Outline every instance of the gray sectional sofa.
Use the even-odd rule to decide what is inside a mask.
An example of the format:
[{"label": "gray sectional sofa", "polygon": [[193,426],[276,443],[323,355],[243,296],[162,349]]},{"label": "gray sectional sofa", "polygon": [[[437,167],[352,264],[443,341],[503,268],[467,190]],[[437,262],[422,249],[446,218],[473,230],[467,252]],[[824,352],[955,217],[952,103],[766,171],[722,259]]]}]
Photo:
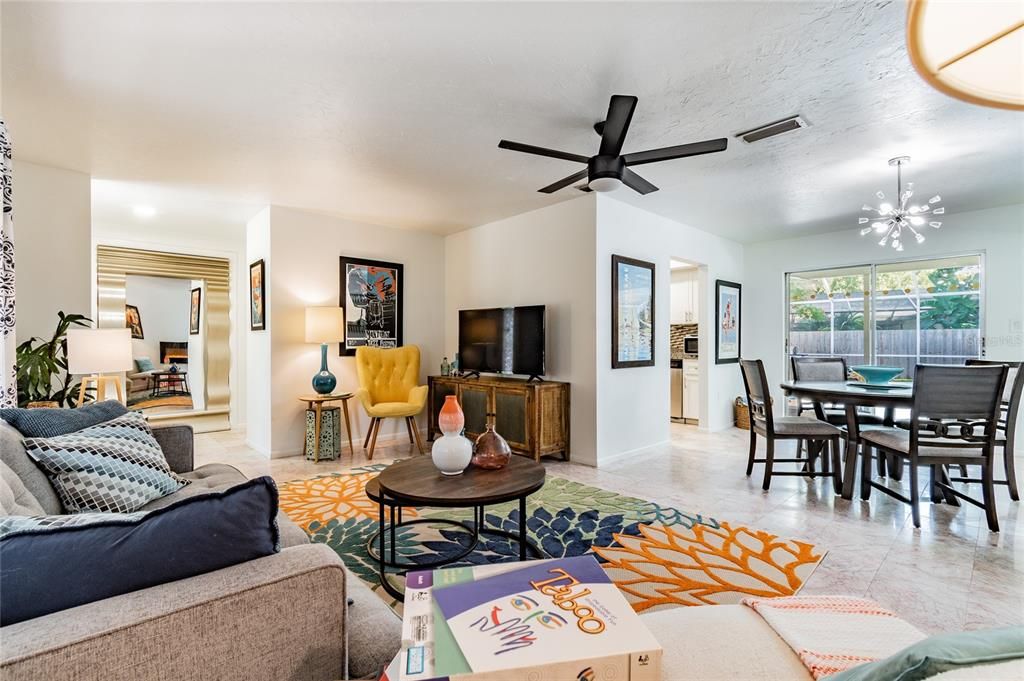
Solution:
[{"label": "gray sectional sofa", "polygon": [[[88,604],[0,628],[0,677],[12,680],[144,681],[148,679],[291,680],[315,681],[365,677],[374,678],[399,648],[401,623],[394,613],[345,568],[335,552],[323,544],[310,544],[306,534],[283,514],[278,514],[282,551],[239,565]],[[226,489],[247,479],[239,470],[225,464],[209,464],[194,470],[192,427],[179,425],[153,428],[171,468],[193,482],[178,492],[148,505],[144,510],[165,506],[185,496]],[[16,509],[30,494],[48,514],[63,514],[58,498],[45,475],[26,454],[20,433],[0,420],[0,471],[14,498],[5,501]]]}]

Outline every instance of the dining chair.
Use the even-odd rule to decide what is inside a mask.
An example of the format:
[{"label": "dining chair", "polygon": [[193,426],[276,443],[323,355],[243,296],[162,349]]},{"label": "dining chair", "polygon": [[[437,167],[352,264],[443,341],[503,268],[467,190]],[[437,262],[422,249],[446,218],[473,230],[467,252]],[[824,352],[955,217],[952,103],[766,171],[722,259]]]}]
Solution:
[{"label": "dining chair", "polygon": [[[762,360],[741,360],[740,364],[750,416],[750,442],[746,475],[750,477],[755,463],[763,463],[765,467],[762,487],[765,491],[769,489],[773,475],[818,477],[814,470],[813,461],[818,455],[822,457],[821,476],[832,477],[834,491],[838,494],[842,489],[841,466],[838,445],[843,433],[838,428],[814,417],[804,416],[787,416],[775,417],[772,411],[770,392]],[[801,458],[775,458],[775,444],[777,440],[808,441],[808,461]],[[809,468],[805,471],[774,471],[775,463],[807,463]],[[755,458],[757,434],[766,439],[766,456],[762,459]],[[830,457],[823,452],[828,445]]]},{"label": "dining chair", "polygon": [[[965,364],[969,366],[1007,365],[1008,370],[1002,396],[995,447],[1002,447],[1005,476],[1005,480],[993,480],[994,484],[1007,486],[1012,501],[1019,501],[1019,495],[1014,464],[1016,427],[1021,407],[1022,395],[1024,391],[1024,371],[1021,370],[1023,362],[974,359],[968,359]],[[950,478],[956,482],[981,482],[981,479],[969,478],[965,471],[961,476]]]},{"label": "dining chair", "polygon": [[[865,431],[861,436],[865,451],[861,464],[861,499],[869,500],[872,489],[876,489],[911,506],[914,527],[920,527],[918,470],[920,466],[931,466],[933,501],[937,500],[934,493],[937,488],[952,501],[952,496],[984,509],[990,531],[999,531],[994,492],[993,463],[1002,393],[1007,373],[1006,364],[992,366],[917,365],[909,430],[893,427]],[[872,480],[869,447],[908,461],[910,498]],[[982,502],[954,489],[944,474],[945,465],[981,465]]]}]

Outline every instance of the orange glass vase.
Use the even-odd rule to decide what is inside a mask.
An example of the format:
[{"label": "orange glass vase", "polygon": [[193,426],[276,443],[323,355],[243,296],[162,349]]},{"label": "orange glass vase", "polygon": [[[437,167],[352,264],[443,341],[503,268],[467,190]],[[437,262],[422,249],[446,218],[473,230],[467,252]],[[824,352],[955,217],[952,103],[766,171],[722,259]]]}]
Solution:
[{"label": "orange glass vase", "polygon": [[438,423],[440,431],[444,434],[460,434],[464,428],[465,422],[464,414],[455,395],[447,395],[438,416]]}]

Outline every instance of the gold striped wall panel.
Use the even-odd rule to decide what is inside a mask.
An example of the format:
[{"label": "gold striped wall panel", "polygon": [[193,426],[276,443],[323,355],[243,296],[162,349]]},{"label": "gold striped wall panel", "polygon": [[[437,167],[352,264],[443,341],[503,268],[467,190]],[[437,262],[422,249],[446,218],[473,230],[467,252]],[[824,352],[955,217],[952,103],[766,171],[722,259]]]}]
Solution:
[{"label": "gold striped wall panel", "polygon": [[206,411],[224,414],[230,407],[230,261],[223,258],[190,255],[99,245],[97,249],[97,299],[98,326],[102,328],[121,328],[125,327],[126,279],[128,275],[152,276],[204,280],[206,287],[205,297],[206,333],[204,358],[206,375],[205,396]]}]

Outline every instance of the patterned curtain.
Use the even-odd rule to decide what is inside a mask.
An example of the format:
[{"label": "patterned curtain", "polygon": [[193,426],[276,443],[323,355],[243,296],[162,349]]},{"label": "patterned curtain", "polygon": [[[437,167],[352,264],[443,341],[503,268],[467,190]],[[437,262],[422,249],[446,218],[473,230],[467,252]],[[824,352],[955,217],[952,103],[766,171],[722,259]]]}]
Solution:
[{"label": "patterned curtain", "polygon": [[12,177],[12,149],[4,121],[0,119],[0,152],[2,152],[2,183],[3,205],[2,228],[0,232],[0,330],[3,334],[0,338],[0,407],[12,407],[17,406],[15,312],[15,274],[13,228]]}]

